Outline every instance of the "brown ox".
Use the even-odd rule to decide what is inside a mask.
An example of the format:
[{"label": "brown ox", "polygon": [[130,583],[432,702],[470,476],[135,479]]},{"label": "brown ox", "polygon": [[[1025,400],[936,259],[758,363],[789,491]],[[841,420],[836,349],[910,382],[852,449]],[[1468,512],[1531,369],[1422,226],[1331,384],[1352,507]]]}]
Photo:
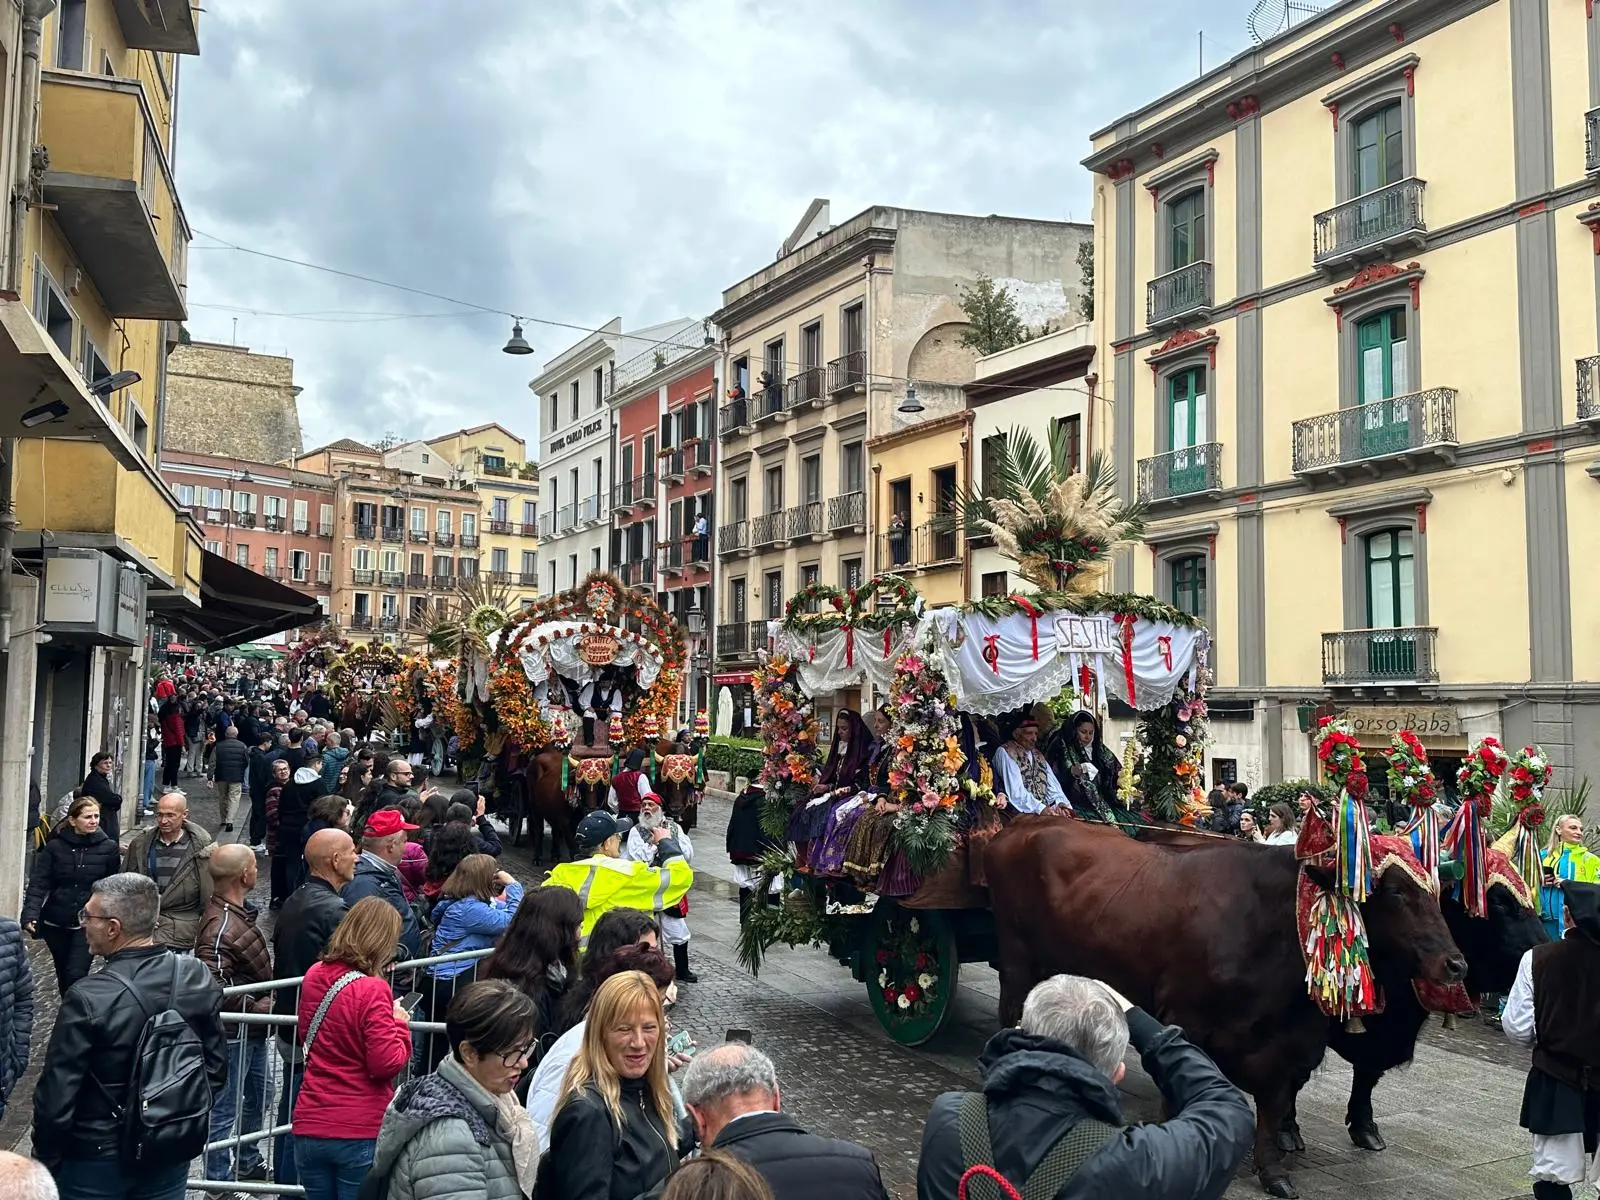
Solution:
[{"label": "brown ox", "polygon": [[[1262,1187],[1272,1196],[1295,1197],[1275,1134],[1295,1095],[1321,1061],[1328,1043],[1328,1020],[1307,995],[1304,964],[1295,919],[1297,864],[1289,851],[1227,841],[1177,850],[1130,840],[1114,828],[1053,816],[1017,818],[988,845],[986,863],[999,949],[1002,1024],[1014,1024],[1033,984],[1061,972],[1101,978],[1166,1023],[1181,1026],[1233,1082],[1255,1098],[1258,1118],[1255,1159]],[[1384,870],[1364,911],[1374,958],[1401,964],[1406,977],[1449,983],[1463,978],[1467,966],[1446,928],[1435,897],[1402,870]]]},{"label": "brown ox", "polygon": [[698,777],[699,759],[696,755],[673,753],[657,755],[654,765],[653,789],[660,799],[664,811],[687,831],[695,828],[697,815],[696,782]]}]

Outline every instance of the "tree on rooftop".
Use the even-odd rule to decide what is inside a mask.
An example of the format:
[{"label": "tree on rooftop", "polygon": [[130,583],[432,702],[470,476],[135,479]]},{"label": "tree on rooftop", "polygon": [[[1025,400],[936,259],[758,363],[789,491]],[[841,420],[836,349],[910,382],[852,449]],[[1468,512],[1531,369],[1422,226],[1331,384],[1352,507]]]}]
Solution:
[{"label": "tree on rooftop", "polygon": [[980,356],[1000,352],[1030,339],[1030,334],[1018,312],[1015,299],[1005,287],[999,286],[988,275],[980,275],[971,286],[958,285],[959,304],[969,323],[958,339],[961,346],[975,350]]}]

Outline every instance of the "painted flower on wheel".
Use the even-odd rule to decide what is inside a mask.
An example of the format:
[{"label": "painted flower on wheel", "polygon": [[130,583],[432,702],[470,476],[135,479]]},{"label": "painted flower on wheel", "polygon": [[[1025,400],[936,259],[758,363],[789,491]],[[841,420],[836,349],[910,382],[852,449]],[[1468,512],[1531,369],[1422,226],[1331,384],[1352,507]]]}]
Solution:
[{"label": "painted flower on wheel", "polygon": [[882,969],[878,972],[877,981],[894,1019],[917,1019],[931,1014],[942,995],[938,945],[919,920],[899,911],[882,928],[882,939],[875,956]]}]

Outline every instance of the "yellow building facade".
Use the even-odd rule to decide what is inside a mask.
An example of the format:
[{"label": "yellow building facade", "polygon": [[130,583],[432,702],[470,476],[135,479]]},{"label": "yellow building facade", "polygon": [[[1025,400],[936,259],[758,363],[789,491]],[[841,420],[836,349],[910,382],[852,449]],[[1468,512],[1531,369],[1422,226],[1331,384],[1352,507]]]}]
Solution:
[{"label": "yellow building facade", "polygon": [[525,441],[498,424],[492,423],[461,430],[429,440],[426,445],[454,464],[464,480],[474,486],[484,506],[480,522],[482,530],[481,569],[488,571],[492,581],[509,589],[515,603],[529,603],[538,596],[539,471],[536,463],[528,461]]},{"label": "yellow building facade", "polygon": [[896,573],[909,579],[930,606],[963,603],[970,594],[968,541],[958,519],[956,498],[967,490],[971,477],[971,433],[973,413],[965,411],[923,422],[869,441],[874,527],[880,531],[876,557],[880,572]]},{"label": "yellow building facade", "polygon": [[1317,712],[1348,711],[1371,746],[1386,746],[1393,729],[1414,727],[1448,773],[1472,737],[1493,733],[1513,746],[1537,741],[1558,765],[1558,783],[1600,774],[1600,633],[1581,615],[1591,569],[1582,534],[1600,518],[1600,396],[1596,395],[1600,164],[1600,22],[1586,6],[1494,0],[1351,0],[1337,5],[1094,134],[1097,345],[1123,487],[1152,505],[1147,548],[1118,560],[1113,586],[1149,591],[1205,618],[1214,633],[1213,781],[1235,775],[1253,784],[1311,773],[1308,727]]}]

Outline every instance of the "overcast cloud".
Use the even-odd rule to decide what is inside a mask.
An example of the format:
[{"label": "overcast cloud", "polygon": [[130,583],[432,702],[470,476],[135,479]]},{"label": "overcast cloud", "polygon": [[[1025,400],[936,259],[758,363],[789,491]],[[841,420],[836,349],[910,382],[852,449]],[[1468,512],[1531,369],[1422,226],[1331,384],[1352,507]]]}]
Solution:
[{"label": "overcast cloud", "polygon": [[176,172],[196,240],[190,258],[191,333],[204,340],[238,343],[295,357],[307,447],[339,437],[420,436],[492,419],[531,435],[529,378],[582,333],[528,322],[535,357],[501,355],[509,320],[215,247],[215,238],[520,313],[592,328],[620,314],[627,329],[715,310],[721,288],[766,264],[813,196],[830,196],[836,222],[872,203],[1056,219],[1089,219],[1088,132],[1195,75],[1198,29],[1206,27],[1208,67],[1246,46],[1249,0],[1150,0],[1140,5],[1024,0],[221,0],[202,15],[202,56],[183,62]]}]

